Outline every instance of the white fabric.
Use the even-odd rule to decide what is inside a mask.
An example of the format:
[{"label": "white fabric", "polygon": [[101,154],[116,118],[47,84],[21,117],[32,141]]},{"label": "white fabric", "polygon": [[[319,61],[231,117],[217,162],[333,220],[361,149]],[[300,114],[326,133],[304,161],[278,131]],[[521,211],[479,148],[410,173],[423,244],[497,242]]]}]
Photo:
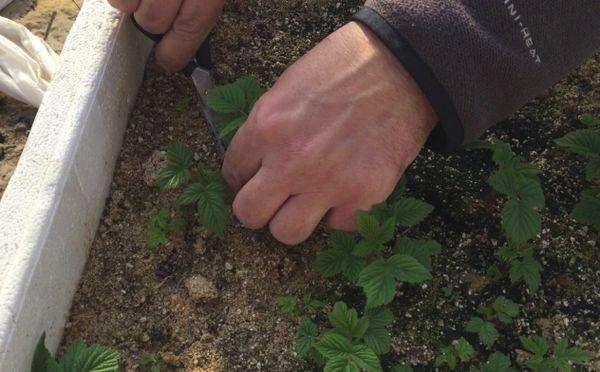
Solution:
[{"label": "white fabric", "polygon": [[0,91],[16,99],[38,108],[45,92],[58,65],[58,55],[41,39],[35,36],[23,26],[6,18],[0,17]]}]

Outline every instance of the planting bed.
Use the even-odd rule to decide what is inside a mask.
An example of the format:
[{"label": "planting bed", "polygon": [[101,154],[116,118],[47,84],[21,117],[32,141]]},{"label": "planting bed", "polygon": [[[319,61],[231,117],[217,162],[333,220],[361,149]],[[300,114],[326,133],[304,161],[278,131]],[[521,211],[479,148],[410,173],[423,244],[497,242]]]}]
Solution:
[{"label": "planting bed", "polygon": [[[146,227],[151,214],[174,205],[178,194],[160,192],[152,180],[164,164],[164,149],[172,139],[182,140],[193,149],[195,158],[212,170],[220,167],[210,134],[200,117],[197,96],[190,81],[181,75],[165,73],[151,60],[146,68],[146,76],[124,140],[109,199],[95,239],[65,333],[62,348],[78,337],[119,350],[125,370],[139,370],[138,359],[143,353],[162,357],[166,370],[224,371],[310,371],[316,366],[294,355],[296,318],[281,313],[274,301],[278,295],[311,293],[328,305],[340,299],[355,307],[363,308],[363,294],[340,279],[326,280],[314,268],[315,255],[328,247],[327,232],[321,228],[299,247],[284,247],[263,231],[249,231],[235,223],[222,237],[209,233],[195,219],[163,246],[148,248]],[[392,327],[392,351],[381,359],[384,366],[407,361],[422,370],[434,370],[433,363],[441,348],[463,335],[475,346],[482,361],[490,354],[464,327],[480,306],[502,294],[523,306],[515,322],[500,329],[501,335],[493,349],[509,355],[520,366],[526,357],[517,335],[544,334],[551,338],[565,338],[591,352],[596,359],[588,364],[587,370],[600,370],[600,283],[598,233],[571,220],[568,216],[585,185],[582,160],[556,148],[552,141],[581,126],[576,117],[585,112],[600,114],[600,55],[594,58],[488,135],[509,142],[517,153],[539,166],[546,199],[541,235],[535,242],[537,256],[543,266],[541,289],[530,295],[522,284],[511,285],[505,275],[498,280],[486,274],[490,265],[501,263],[495,253],[503,242],[498,207],[485,181],[494,166],[486,151],[461,152],[448,158],[425,151],[408,173],[409,193],[427,201],[437,209],[420,225],[405,232],[410,237],[434,239],[442,244],[442,252],[433,262],[434,278],[421,285],[400,285],[391,308],[396,317]],[[326,35],[344,23],[359,5],[359,1],[230,1],[213,40],[216,77],[221,84],[250,73],[269,86],[281,72]],[[323,320],[330,305],[315,315]]]}]

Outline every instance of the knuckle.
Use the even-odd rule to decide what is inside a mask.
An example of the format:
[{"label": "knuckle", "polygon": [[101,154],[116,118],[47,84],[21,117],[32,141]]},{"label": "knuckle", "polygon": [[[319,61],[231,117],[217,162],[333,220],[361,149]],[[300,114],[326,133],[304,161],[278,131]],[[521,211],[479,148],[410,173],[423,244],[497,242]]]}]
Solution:
[{"label": "knuckle", "polygon": [[125,13],[129,14],[134,12],[137,8],[138,3],[134,1],[114,0],[108,0],[109,4],[113,7]]},{"label": "knuckle", "polygon": [[255,104],[250,121],[252,129],[257,138],[260,138],[267,141],[271,141],[277,138],[281,127],[282,119],[280,112],[277,108],[272,99],[269,97],[268,94],[263,97]]},{"label": "knuckle", "polygon": [[150,33],[159,34],[165,33],[169,28],[172,19],[167,19],[162,15],[156,12],[146,11],[142,12],[140,11],[141,14],[136,13],[136,19],[142,28]]},{"label": "knuckle", "polygon": [[[204,38],[207,31],[210,27],[207,27],[207,24],[193,15],[189,15],[181,15],[176,18],[172,26],[172,30],[179,35],[180,38],[186,41],[200,41]],[[212,27],[212,24],[208,25]]]},{"label": "knuckle", "polygon": [[264,223],[261,222],[253,212],[253,208],[250,208],[243,199],[244,198],[236,197],[234,201],[232,208],[234,214],[239,221],[246,227],[250,229],[259,229],[264,227]]}]

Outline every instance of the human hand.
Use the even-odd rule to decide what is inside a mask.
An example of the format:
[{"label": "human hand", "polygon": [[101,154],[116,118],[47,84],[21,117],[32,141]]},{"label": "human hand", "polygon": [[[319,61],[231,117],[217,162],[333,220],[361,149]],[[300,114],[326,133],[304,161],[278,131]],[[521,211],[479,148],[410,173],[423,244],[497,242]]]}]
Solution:
[{"label": "human hand", "polygon": [[232,140],[225,157],[222,173],[226,181],[237,194],[233,204],[234,213],[246,227],[257,229],[268,224],[273,237],[287,244],[297,244],[308,238],[325,214],[330,228],[354,231],[356,210],[370,210],[373,205],[385,200],[392,191],[405,170],[416,157],[437,121],[434,111],[414,81],[383,43],[365,26],[352,22],[336,31],[287,70],[268,93],[259,100],[247,121]]},{"label": "human hand", "polygon": [[161,42],[157,44],[155,51],[157,62],[165,69],[175,71],[183,69],[191,59],[216,23],[222,11],[224,0],[205,0],[201,1],[185,0],[108,0],[112,6],[126,13],[133,13],[138,24],[146,31],[156,34],[165,34]]}]

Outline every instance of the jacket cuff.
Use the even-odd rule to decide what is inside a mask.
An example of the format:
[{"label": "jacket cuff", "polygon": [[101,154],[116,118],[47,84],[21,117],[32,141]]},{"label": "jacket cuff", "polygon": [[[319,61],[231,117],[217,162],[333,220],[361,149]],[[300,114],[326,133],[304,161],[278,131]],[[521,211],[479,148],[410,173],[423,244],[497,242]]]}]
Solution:
[{"label": "jacket cuff", "polygon": [[351,19],[361,22],[372,30],[392,52],[416,82],[429,101],[440,120],[432,132],[427,142],[426,146],[437,152],[451,153],[462,145],[464,138],[464,130],[458,115],[450,98],[431,70],[402,36],[388,23],[386,19],[373,9],[368,7],[362,7]]}]

